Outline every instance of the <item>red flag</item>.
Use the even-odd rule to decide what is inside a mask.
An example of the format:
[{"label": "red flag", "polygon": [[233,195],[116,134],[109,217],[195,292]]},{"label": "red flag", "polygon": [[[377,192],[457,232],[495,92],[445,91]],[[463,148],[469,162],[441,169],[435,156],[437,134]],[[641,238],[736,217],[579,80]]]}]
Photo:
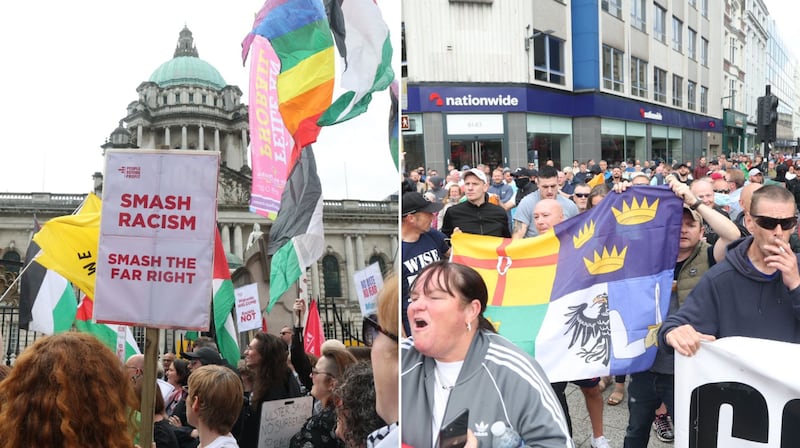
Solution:
[{"label": "red flag", "polygon": [[309,313],[305,330],[304,339],[304,350],[313,354],[318,357],[321,356],[321,347],[324,340],[324,334],[320,318],[316,300],[311,300],[309,306]]}]

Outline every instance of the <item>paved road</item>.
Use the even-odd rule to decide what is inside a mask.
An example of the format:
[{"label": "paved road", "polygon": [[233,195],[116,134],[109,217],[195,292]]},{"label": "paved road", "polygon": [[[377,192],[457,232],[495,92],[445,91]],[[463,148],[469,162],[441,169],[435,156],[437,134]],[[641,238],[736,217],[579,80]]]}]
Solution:
[{"label": "paved road", "polygon": [[[590,448],[591,427],[583,395],[578,387],[570,383],[567,387],[566,391],[573,427],[573,435],[577,448]],[[624,435],[628,420],[627,397],[622,403],[616,406],[605,405],[603,418],[605,437],[609,439],[611,448],[622,448]],[[673,448],[673,444],[664,443],[657,439],[652,430],[648,448]],[[613,389],[613,385],[604,392],[604,400],[608,398]]]}]

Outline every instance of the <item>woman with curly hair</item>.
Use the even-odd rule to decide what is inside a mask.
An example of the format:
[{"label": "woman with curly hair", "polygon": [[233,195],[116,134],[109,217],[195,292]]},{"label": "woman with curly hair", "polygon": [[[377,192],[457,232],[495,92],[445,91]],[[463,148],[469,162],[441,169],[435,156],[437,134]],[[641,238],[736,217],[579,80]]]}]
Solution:
[{"label": "woman with curly hair", "polygon": [[322,355],[318,360],[311,372],[312,385],[311,394],[320,403],[320,411],[311,416],[305,423],[299,432],[292,437],[289,444],[289,448],[337,448],[345,446],[335,435],[336,418],[336,409],[332,397],[334,389],[350,366],[356,363],[354,356],[348,352],[341,342],[334,340],[328,340],[321,346]]},{"label": "woman with curly hair", "polygon": [[129,448],[133,447],[134,415],[138,402],[134,390],[119,361],[110,350],[90,334],[68,332],[40,338],[19,356],[10,374],[0,385],[0,448],[59,447],[90,447]]},{"label": "woman with curly hair", "polygon": [[299,384],[292,373],[288,366],[288,346],[280,337],[259,331],[251,341],[245,351],[245,361],[247,368],[253,371],[254,378],[249,406],[245,406],[238,422],[233,432],[241,448],[256,448],[258,444],[262,403],[269,401],[297,397],[301,396]]},{"label": "woman with curly hair", "polygon": [[334,393],[337,409],[337,418],[336,435],[345,442],[346,448],[363,448],[367,446],[367,438],[369,434],[386,424],[377,413],[375,408],[376,398],[375,384],[371,365],[366,362],[359,362],[346,371],[341,383],[336,389]]}]

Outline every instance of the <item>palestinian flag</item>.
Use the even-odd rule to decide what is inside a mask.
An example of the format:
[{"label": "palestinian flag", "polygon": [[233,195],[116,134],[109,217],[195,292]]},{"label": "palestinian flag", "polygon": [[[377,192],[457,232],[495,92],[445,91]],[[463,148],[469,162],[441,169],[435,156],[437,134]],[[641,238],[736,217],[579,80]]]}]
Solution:
[{"label": "palestinian flag", "polygon": [[380,10],[374,0],[345,0],[341,5],[344,20],[345,32],[344,45],[346,49],[342,53],[346,55],[345,66],[340,85],[347,91],[331,104],[316,123],[322,126],[334,125],[353,118],[366,111],[371,100],[373,92],[381,91],[387,88],[394,78],[394,73],[391,66],[392,50],[388,27],[382,18]]},{"label": "palestinian flag", "polygon": [[288,290],[290,286],[300,278],[301,273],[322,255],[324,248],[324,237],[322,217],[323,205],[321,185],[317,172],[312,147],[308,146],[303,149],[299,160],[292,170],[282,195],[280,211],[270,230],[269,242],[267,251],[272,257],[270,264],[270,301],[267,307],[268,313],[282,294]]},{"label": "palestinian flag", "polygon": [[[126,326],[103,324],[92,322],[94,300],[84,295],[76,314],[75,326],[79,331],[91,334],[98,338],[101,342],[114,352],[123,362],[132,355],[141,353],[130,328]],[[125,331],[124,344],[124,348],[120,345],[119,336],[121,331]]]},{"label": "palestinian flag", "polygon": [[232,311],[235,304],[235,296],[229,268],[219,232],[217,232],[215,239],[215,248],[213,274],[213,299],[212,303],[214,318],[216,341],[220,354],[232,366],[236,366],[241,356],[238,340],[238,333],[235,327]]},{"label": "palestinian flag", "polygon": [[[19,327],[31,331],[35,331],[50,335],[71,329],[76,316],[77,300],[71,284],[63,277],[54,271],[49,270],[34,260],[41,248],[32,240],[27,248],[26,259],[27,264],[20,280],[20,286]],[[34,217],[34,229],[38,232],[39,226]]]}]

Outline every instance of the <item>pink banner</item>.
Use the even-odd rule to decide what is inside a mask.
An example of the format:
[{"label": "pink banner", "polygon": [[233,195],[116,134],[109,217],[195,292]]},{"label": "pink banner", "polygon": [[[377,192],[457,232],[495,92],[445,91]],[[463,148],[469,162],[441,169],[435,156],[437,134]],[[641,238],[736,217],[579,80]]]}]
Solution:
[{"label": "pink banner", "polygon": [[278,108],[279,104],[278,98],[277,79],[281,67],[279,59],[267,39],[261,36],[255,36],[251,50],[250,90],[249,95],[249,120],[251,140],[250,144],[252,164],[252,186],[249,210],[274,220],[280,208],[280,202],[287,178],[287,157],[294,143],[291,136],[285,127]]}]

